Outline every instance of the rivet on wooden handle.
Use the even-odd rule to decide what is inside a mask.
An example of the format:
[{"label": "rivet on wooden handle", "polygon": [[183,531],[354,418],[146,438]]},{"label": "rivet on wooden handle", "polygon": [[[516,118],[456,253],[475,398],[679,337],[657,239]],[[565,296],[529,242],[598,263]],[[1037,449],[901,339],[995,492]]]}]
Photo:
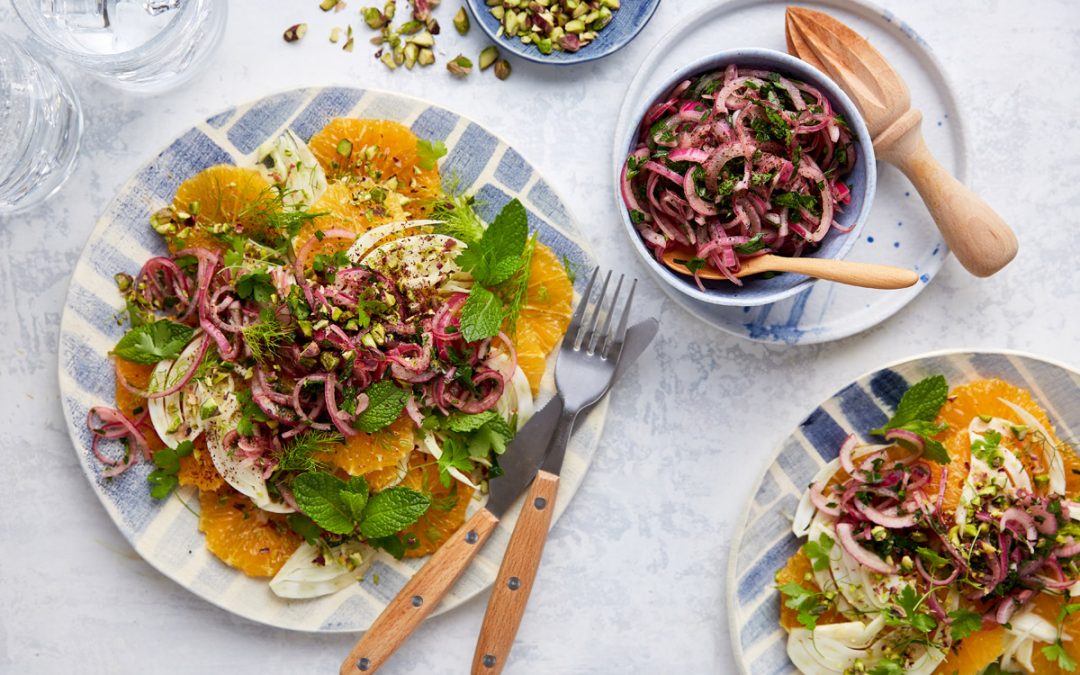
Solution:
[{"label": "rivet on wooden handle", "polygon": [[498,523],[498,518],[485,509],[481,509],[453,534],[450,538],[407,583],[356,644],[340,668],[340,675],[367,675],[378,670],[434,609],[473,559]]},{"label": "rivet on wooden handle", "polygon": [[930,152],[924,141],[920,126],[922,115],[916,110],[909,110],[873,141],[878,158],[896,165],[911,180],[926,204],[946,243],[959,262],[971,273],[980,277],[987,277],[1001,270],[1014,258],[1018,250],[1018,241],[1013,231],[989,205],[948,172]]},{"label": "rivet on wooden handle", "polygon": [[476,647],[472,668],[473,675],[498,675],[505,666],[524,613],[540,562],[551,522],[559,481],[558,475],[541,470],[532,484],[512,535],[491,594]]}]

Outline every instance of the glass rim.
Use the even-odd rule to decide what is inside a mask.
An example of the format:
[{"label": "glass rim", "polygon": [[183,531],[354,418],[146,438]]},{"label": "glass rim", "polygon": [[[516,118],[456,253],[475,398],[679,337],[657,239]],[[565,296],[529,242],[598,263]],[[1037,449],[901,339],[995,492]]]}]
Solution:
[{"label": "glass rim", "polygon": [[57,31],[46,24],[39,11],[35,10],[35,0],[12,0],[12,4],[18,17],[34,38],[48,48],[74,61],[97,64],[126,64],[151,60],[157,56],[159,52],[166,52],[169,48],[169,39],[156,39],[173,30],[179,21],[189,19],[199,8],[212,7],[217,0],[191,0],[182,4],[170,20],[155,37],[140,45],[129,50],[112,53],[101,53],[85,50],[74,49],[65,42],[55,37]]}]

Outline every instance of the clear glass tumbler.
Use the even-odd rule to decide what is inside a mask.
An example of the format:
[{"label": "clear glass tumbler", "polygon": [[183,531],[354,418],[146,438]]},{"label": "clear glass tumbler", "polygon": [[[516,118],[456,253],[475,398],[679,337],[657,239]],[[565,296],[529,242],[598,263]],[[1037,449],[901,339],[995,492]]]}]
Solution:
[{"label": "clear glass tumbler", "polygon": [[69,176],[74,166],[82,130],[82,118],[80,106],[68,82],[56,70],[37,54],[0,34],[0,156],[0,217],[25,210],[39,203],[58,189]]},{"label": "clear glass tumbler", "polygon": [[107,83],[124,90],[147,93],[155,93],[176,87],[194,74],[206,63],[221,41],[227,19],[227,0],[12,0],[17,13],[38,40],[67,60]]}]

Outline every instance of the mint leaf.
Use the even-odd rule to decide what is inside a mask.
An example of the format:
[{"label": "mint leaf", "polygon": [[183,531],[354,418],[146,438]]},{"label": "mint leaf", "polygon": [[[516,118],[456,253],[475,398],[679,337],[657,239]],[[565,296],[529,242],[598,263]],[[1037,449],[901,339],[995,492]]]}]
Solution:
[{"label": "mint leaf", "polygon": [[253,299],[259,303],[265,303],[269,302],[276,289],[268,273],[259,271],[243,275],[236,281],[235,288],[238,296],[242,299]]},{"label": "mint leaf", "polygon": [[474,285],[462,310],[460,322],[463,338],[468,342],[472,342],[497,335],[501,326],[504,314],[502,302],[492,293],[480,285]]},{"label": "mint leaf", "polygon": [[341,497],[341,493],[347,489],[346,482],[328,473],[308,472],[297,476],[292,485],[295,500],[299,509],[323,529],[336,534],[350,534],[355,528],[355,519],[350,508]]},{"label": "mint leaf", "polygon": [[733,248],[736,253],[747,255],[758,252],[766,248],[766,245],[763,240],[763,233],[758,233],[746,242],[734,245]]},{"label": "mint leaf", "polygon": [[369,489],[366,480],[362,477],[353,477],[348,482],[345,488],[339,492],[339,496],[344,504],[347,506],[352,517],[355,522],[360,522],[363,517],[363,513],[369,498]]},{"label": "mint leaf", "polygon": [[506,204],[485,232],[482,242],[494,255],[497,260],[519,257],[523,254],[528,235],[527,212],[519,200],[515,198]]},{"label": "mint leaf", "polygon": [[372,496],[365,509],[360,527],[361,534],[367,539],[386,537],[397,533],[416,522],[430,508],[431,500],[428,495],[405,487],[391,487]]},{"label": "mint leaf", "polygon": [[389,381],[380,381],[369,386],[365,392],[368,397],[368,407],[358,415],[353,425],[356,429],[369,433],[373,433],[382,429],[396,421],[404,409],[408,399],[409,394]]},{"label": "mint leaf", "polygon": [[132,328],[118,341],[113,353],[126,360],[145,365],[154,364],[164,360],[175,359],[192,339],[194,329],[181,324],[166,320],[159,320]]},{"label": "mint leaf", "polygon": [[965,608],[961,608],[948,613],[948,615],[952,620],[950,627],[950,633],[953,641],[959,641],[980,630],[982,623],[982,615]]},{"label": "mint leaf", "polygon": [[493,410],[489,410],[476,414],[455,413],[446,418],[441,425],[451,431],[468,433],[479,429],[496,417],[498,417],[497,411]]},{"label": "mint leaf", "polygon": [[444,142],[440,140],[432,141],[420,139],[417,143],[417,154],[419,159],[418,163],[421,169],[430,171],[436,168],[437,164],[437,160],[446,155],[448,152]]},{"label": "mint leaf", "polygon": [[936,375],[922,380],[909,388],[903,395],[895,413],[885,426],[869,432],[876,435],[882,435],[887,431],[894,428],[902,428],[909,423],[918,421],[933,422],[947,399],[948,393],[948,385],[943,375]]},{"label": "mint leaf", "polygon": [[386,551],[397,560],[402,560],[407,549],[405,545],[398,535],[392,535],[385,537],[369,538],[366,543],[376,549],[381,549]]},{"label": "mint leaf", "polygon": [[286,518],[287,523],[292,530],[303,538],[311,545],[315,545],[322,536],[322,529],[312,520],[301,513],[291,513]]}]

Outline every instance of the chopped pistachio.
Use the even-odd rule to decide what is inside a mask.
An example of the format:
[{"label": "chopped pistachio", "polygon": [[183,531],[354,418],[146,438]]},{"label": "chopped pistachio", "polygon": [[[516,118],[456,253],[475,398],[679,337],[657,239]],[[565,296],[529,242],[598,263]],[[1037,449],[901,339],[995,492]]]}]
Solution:
[{"label": "chopped pistachio", "polygon": [[394,57],[392,51],[385,51],[380,58],[380,61],[385,65],[391,70],[396,69],[397,65],[395,62]]},{"label": "chopped pistachio", "polygon": [[413,43],[408,43],[404,49],[404,55],[405,59],[404,64],[406,68],[411,70],[416,64],[419,52],[419,47]]},{"label": "chopped pistachio", "polygon": [[461,7],[455,16],[453,20],[455,28],[459,34],[464,35],[469,31],[470,25],[470,21],[467,13],[464,7]]},{"label": "chopped pistachio", "polygon": [[332,27],[329,39],[331,43],[335,43],[335,44],[339,41],[341,32],[341,27]]},{"label": "chopped pistachio", "polygon": [[335,8],[338,4],[340,0],[322,0],[319,6],[325,12],[329,11]]},{"label": "chopped pistachio", "polygon": [[511,75],[512,69],[510,63],[504,59],[499,59],[496,63],[494,69],[495,76],[500,80],[506,80]]},{"label": "chopped pistachio", "polygon": [[434,47],[434,39],[431,33],[427,31],[424,31],[410,38],[409,41],[421,47]]},{"label": "chopped pistachio", "polygon": [[306,23],[302,23],[298,24],[295,24],[284,31],[283,37],[286,42],[296,42],[303,38],[307,31],[308,27]]},{"label": "chopped pistachio", "polygon": [[462,78],[467,76],[472,70],[473,65],[471,60],[461,54],[460,54],[447,64],[447,68],[450,73],[456,77]]},{"label": "chopped pistachio", "polygon": [[488,46],[480,52],[478,60],[478,66],[481,71],[488,69],[490,66],[494,65],[498,58],[499,54],[498,49],[494,46]]},{"label": "chopped pistachio", "polygon": [[352,52],[354,49],[354,38],[350,36],[347,39],[342,49],[347,52]]},{"label": "chopped pistachio", "polygon": [[349,157],[352,153],[353,147],[352,142],[348,139],[341,139],[336,146],[337,155],[338,154],[344,157]]},{"label": "chopped pistachio", "polygon": [[131,275],[124,273],[119,273],[114,275],[114,279],[120,292],[125,292],[129,290],[133,283],[133,279]]},{"label": "chopped pistachio", "polygon": [[388,18],[381,12],[377,9],[372,7],[368,7],[361,10],[362,16],[367,26],[374,30],[380,29],[389,23]]},{"label": "chopped pistachio", "polygon": [[422,66],[427,66],[432,65],[435,61],[435,56],[433,50],[429,48],[421,48],[418,57],[418,63]]}]

